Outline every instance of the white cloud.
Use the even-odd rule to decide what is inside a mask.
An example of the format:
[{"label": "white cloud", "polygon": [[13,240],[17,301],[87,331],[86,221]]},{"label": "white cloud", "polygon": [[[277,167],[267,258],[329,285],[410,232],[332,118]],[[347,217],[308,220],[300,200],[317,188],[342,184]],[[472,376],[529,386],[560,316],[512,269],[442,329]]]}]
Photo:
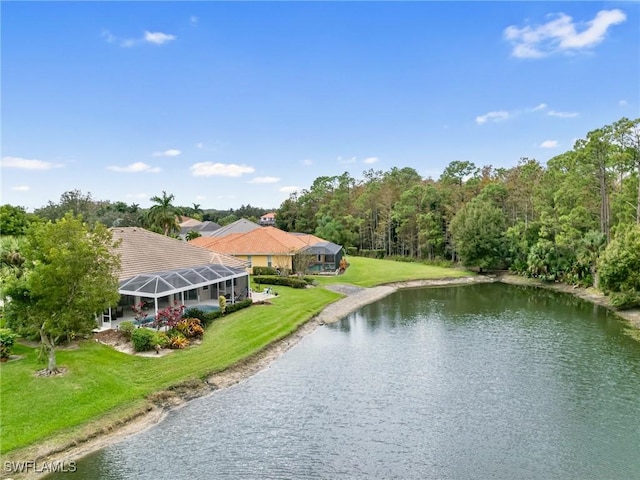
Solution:
[{"label": "white cloud", "polygon": [[489,121],[497,122],[506,120],[510,117],[510,113],[506,111],[492,111],[480,116],[476,117],[476,123],[481,125]]},{"label": "white cloud", "polygon": [[105,29],[104,28],[101,35],[105,38],[105,40],[109,43],[114,43],[117,39],[111,32]]},{"label": "white cloud", "polygon": [[200,142],[196,144],[196,146],[198,149],[202,149],[204,148],[204,144],[201,142]]},{"label": "white cloud", "polygon": [[365,164],[374,164],[378,162],[380,158],[376,157],[367,157],[369,158],[365,158],[362,162]]},{"label": "white cloud", "polygon": [[591,48],[603,41],[609,28],[626,20],[626,14],[619,9],[612,10],[602,10],[597,13],[594,19],[584,23],[576,24],[571,17],[563,13],[553,14],[548,15],[549,21],[541,25],[525,26],[521,28],[513,25],[506,28],[503,33],[505,38],[513,45],[512,56],[519,58],[541,58],[559,52],[568,52]]},{"label": "white cloud", "polygon": [[244,165],[228,164],[208,162],[202,162],[194,164],[190,168],[193,176],[213,176],[234,177],[238,177],[244,174],[255,172],[255,168]]},{"label": "white cloud", "polygon": [[357,159],[357,157],[344,158],[341,156],[339,156],[338,159],[337,159],[340,164],[351,164],[356,163]]},{"label": "white cloud", "polygon": [[284,186],[279,189],[279,192],[285,193],[289,194],[297,192],[301,190],[300,187],[294,186]]},{"label": "white cloud", "polygon": [[558,142],[555,140],[546,140],[540,144],[540,148],[551,149],[551,148],[555,148],[558,146]]},{"label": "white cloud", "polygon": [[198,200],[204,200],[207,198],[203,195],[196,195],[195,199],[196,198]]},{"label": "white cloud", "polygon": [[280,178],[271,176],[266,176],[262,177],[256,177],[249,181],[249,183],[256,184],[265,184],[276,183],[280,181]]},{"label": "white cloud", "polygon": [[25,192],[31,190],[31,187],[22,185],[20,186],[15,186],[10,189],[14,191]]},{"label": "white cloud", "polygon": [[119,166],[108,166],[107,169],[111,171],[125,173],[139,173],[143,172],[152,173],[157,173],[161,171],[161,168],[157,167],[152,167],[146,163],[140,162],[136,162],[129,165],[123,167]]},{"label": "white cloud", "polygon": [[175,156],[179,156],[181,153],[181,151],[177,149],[169,149],[162,152],[154,152],[152,155],[156,157],[165,156],[173,157]]},{"label": "white cloud", "polygon": [[15,168],[29,170],[49,170],[49,169],[62,167],[62,165],[44,161],[36,159],[28,159],[17,157],[6,156],[2,158],[1,163],[1,168]]},{"label": "white cloud", "polygon": [[149,43],[152,43],[157,45],[161,45],[170,41],[174,41],[177,37],[175,35],[162,33],[163,32],[153,32],[145,31],[144,40]]},{"label": "white cloud", "polygon": [[130,194],[126,194],[126,198],[137,199],[145,199],[149,198],[149,195],[146,193],[128,193]]},{"label": "white cloud", "polygon": [[627,100],[623,99],[624,100],[620,100],[618,103],[619,106],[627,106],[628,104]]},{"label": "white cloud", "polygon": [[190,18],[190,23],[194,25],[198,24],[199,20],[200,19],[196,16],[192,15]]},{"label": "white cloud", "polygon": [[161,45],[174,40],[178,37],[177,36],[160,32],[153,32],[145,31],[143,37],[139,38],[120,38],[112,34],[109,30],[103,29],[101,36],[109,43],[113,43],[125,48],[128,48],[145,43],[151,43],[157,45]]},{"label": "white cloud", "polygon": [[309,166],[313,164],[313,161],[309,159],[304,159],[302,162],[304,165]]},{"label": "white cloud", "polygon": [[545,110],[547,107],[548,106],[544,103],[542,103],[531,109],[531,111],[538,111]]},{"label": "white cloud", "polygon": [[553,110],[550,110],[547,114],[547,115],[561,118],[573,118],[579,116],[579,113],[575,112],[561,112]]}]

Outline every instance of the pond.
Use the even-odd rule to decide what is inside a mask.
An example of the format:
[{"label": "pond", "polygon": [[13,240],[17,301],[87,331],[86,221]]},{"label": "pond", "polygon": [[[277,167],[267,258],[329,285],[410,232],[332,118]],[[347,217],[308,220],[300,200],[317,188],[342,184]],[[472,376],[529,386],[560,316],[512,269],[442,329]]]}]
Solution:
[{"label": "pond", "polygon": [[265,370],[242,383],[197,400],[172,413],[158,425],[80,460],[73,479],[355,479],[455,479],[626,480],[640,477],[640,343],[625,332],[625,323],[603,309],[567,295],[544,290],[498,284],[479,284],[470,286],[403,290],[363,308],[337,324],[320,327]]}]

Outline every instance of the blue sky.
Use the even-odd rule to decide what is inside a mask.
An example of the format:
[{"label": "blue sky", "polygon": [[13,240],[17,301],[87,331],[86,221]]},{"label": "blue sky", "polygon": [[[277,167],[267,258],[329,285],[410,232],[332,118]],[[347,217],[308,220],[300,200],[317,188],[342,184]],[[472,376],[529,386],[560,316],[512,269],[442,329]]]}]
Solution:
[{"label": "blue sky", "polygon": [[640,2],[41,2],[5,2],[1,4],[2,128],[2,202],[33,209],[58,200],[63,191],[79,189],[97,199],[150,205],[149,198],[164,191],[175,194],[177,205],[201,204],[203,208],[278,207],[291,191],[310,187],[315,178],[349,173],[359,180],[364,170],[414,167],[422,176],[435,178],[454,160],[472,161],[479,166],[514,167],[522,156],[545,161],[571,148],[576,139],[621,117],[640,117]]}]

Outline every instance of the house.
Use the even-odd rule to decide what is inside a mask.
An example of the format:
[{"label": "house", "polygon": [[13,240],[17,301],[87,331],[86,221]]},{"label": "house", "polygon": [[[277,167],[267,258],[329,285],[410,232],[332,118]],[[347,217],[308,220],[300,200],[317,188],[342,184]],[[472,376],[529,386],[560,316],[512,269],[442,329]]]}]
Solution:
[{"label": "house", "polygon": [[343,257],[343,246],[321,239],[313,235],[308,234],[292,233],[306,243],[307,247],[302,250],[302,253],[311,255],[313,258],[308,264],[306,268],[307,273],[334,273],[339,270],[340,264]]},{"label": "house", "polygon": [[[342,246],[329,242],[310,234],[289,233],[271,226],[260,227],[251,222],[245,221],[255,226],[247,231],[240,231],[247,228],[247,223],[240,223],[243,227],[234,233],[228,233],[220,237],[199,238],[193,239],[189,243],[237,257],[247,262],[251,268],[255,266],[264,266],[273,267],[280,270],[295,271],[302,268],[308,273],[319,273],[336,272],[339,268],[343,253]],[[313,257],[296,263],[296,255],[309,255]]]},{"label": "house", "polygon": [[185,217],[181,217],[186,220],[179,222],[180,230],[179,238],[184,239],[189,232],[194,231],[198,233],[202,236],[211,236],[212,233],[221,228],[220,224],[210,221],[200,221],[193,219]]},{"label": "house", "polygon": [[118,273],[120,300],[117,308],[108,310],[100,320],[99,328],[111,328],[113,321],[118,317],[133,317],[131,306],[145,302],[149,307],[150,314],[155,314],[160,309],[177,302],[183,305],[207,303],[216,305],[220,296],[227,296],[231,301],[247,295],[249,284],[246,263],[237,258],[190,244],[181,240],[171,238],[137,227],[119,227],[111,229],[114,240],[119,241],[116,251],[120,256],[121,266]]},{"label": "house", "polygon": [[242,233],[230,233],[221,237],[201,237],[191,240],[190,244],[195,245],[237,257],[247,262],[250,268],[257,266],[267,266],[290,271],[294,271],[294,256],[303,249],[307,247],[306,243],[300,238],[271,226],[263,227],[258,227]]},{"label": "house", "polygon": [[261,228],[259,225],[249,220],[243,218],[238,220],[220,228],[216,230],[207,236],[216,237],[223,237],[231,234],[244,233],[257,229]]},{"label": "house", "polygon": [[275,220],[276,214],[273,212],[263,214],[260,218],[259,223],[262,226],[275,226]]}]

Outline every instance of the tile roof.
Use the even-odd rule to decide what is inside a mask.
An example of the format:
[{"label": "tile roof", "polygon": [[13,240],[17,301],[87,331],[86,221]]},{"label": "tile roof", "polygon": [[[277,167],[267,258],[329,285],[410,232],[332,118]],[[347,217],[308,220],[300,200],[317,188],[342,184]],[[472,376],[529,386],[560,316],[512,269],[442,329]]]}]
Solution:
[{"label": "tile roof", "polygon": [[204,238],[200,237],[189,242],[209,249],[233,255],[291,255],[306,247],[306,243],[297,237],[274,227],[260,227],[245,233],[225,236],[221,238],[211,237]]},{"label": "tile roof", "polygon": [[154,273],[213,264],[220,264],[234,268],[244,268],[248,265],[243,261],[218,251],[213,251],[186,242],[159,234],[137,227],[119,227],[111,229],[114,240],[122,240],[116,250],[120,255],[121,259],[120,280],[128,279],[136,275],[147,273]]},{"label": "tile roof", "polygon": [[236,221],[210,233],[210,236],[215,237],[223,237],[230,234],[237,233],[245,233],[262,227],[259,225],[246,219],[240,219]]},{"label": "tile roof", "polygon": [[326,241],[314,235],[310,234],[298,233],[292,232],[291,234],[296,236],[300,239],[305,242],[306,245],[312,245],[323,242],[327,242]]}]

